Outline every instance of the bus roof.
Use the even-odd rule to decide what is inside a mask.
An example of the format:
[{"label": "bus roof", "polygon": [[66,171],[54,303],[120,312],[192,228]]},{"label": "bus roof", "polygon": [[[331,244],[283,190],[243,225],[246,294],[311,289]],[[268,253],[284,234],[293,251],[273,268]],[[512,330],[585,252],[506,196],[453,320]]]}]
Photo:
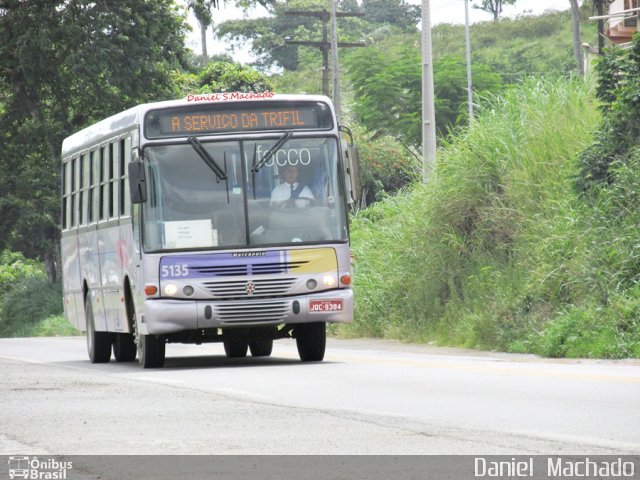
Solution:
[{"label": "bus roof", "polygon": [[235,92],[231,93],[216,93],[192,94],[182,99],[141,104],[102,120],[65,138],[62,145],[62,158],[114,136],[139,127],[143,121],[145,114],[151,110],[162,108],[178,107],[197,104],[201,105],[217,103],[241,103],[249,101],[267,102],[271,100],[288,101],[306,100],[311,101],[322,101],[333,107],[331,100],[327,97],[322,95],[284,94],[274,94],[270,92],[260,93],[250,93]]}]

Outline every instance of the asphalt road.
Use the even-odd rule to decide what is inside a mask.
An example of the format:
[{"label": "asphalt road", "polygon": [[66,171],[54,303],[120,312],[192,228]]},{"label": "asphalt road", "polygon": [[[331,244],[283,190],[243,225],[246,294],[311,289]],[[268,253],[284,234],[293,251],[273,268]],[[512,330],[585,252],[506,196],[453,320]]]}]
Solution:
[{"label": "asphalt road", "polygon": [[398,454],[484,454],[530,455],[539,454],[640,454],[640,361],[547,360],[525,355],[498,354],[408,345],[384,341],[329,339],[324,363],[301,364],[293,341],[275,341],[272,358],[226,360],[221,345],[168,345],[166,368],[145,371],[134,364],[89,364],[83,337],[68,338],[0,339],[0,455],[52,454],[71,455],[138,454]]}]

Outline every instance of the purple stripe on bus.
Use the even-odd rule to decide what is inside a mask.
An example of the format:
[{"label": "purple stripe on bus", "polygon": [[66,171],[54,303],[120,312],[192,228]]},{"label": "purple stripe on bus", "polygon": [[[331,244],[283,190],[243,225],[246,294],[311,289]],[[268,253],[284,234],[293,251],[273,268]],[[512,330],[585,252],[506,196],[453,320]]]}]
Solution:
[{"label": "purple stripe on bus", "polygon": [[276,251],[242,252],[213,254],[201,254],[166,256],[160,260],[160,278],[165,279],[206,278],[221,276],[239,276],[280,273],[288,273],[289,269],[287,261],[288,257],[286,249]]}]

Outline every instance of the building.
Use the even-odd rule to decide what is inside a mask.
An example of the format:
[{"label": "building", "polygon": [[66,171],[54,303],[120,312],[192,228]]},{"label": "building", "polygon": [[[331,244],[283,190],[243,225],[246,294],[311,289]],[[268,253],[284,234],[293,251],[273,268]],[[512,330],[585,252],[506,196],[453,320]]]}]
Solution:
[{"label": "building", "polygon": [[623,47],[630,42],[634,34],[639,31],[639,15],[638,0],[613,0],[608,6],[607,25],[605,29],[605,34],[608,39],[614,43]]}]

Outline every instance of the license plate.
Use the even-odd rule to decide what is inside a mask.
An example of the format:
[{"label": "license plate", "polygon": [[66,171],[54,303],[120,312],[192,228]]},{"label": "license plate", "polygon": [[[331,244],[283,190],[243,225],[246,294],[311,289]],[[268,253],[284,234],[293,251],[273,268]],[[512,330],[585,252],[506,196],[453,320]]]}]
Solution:
[{"label": "license plate", "polygon": [[309,308],[310,312],[329,312],[342,311],[343,307],[343,300],[311,300],[309,304]]}]

